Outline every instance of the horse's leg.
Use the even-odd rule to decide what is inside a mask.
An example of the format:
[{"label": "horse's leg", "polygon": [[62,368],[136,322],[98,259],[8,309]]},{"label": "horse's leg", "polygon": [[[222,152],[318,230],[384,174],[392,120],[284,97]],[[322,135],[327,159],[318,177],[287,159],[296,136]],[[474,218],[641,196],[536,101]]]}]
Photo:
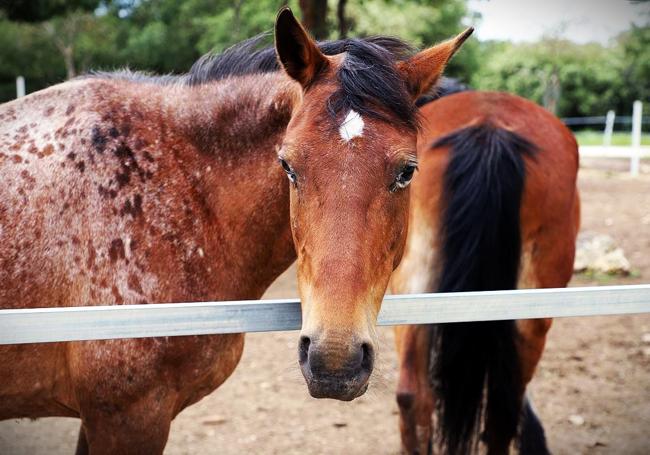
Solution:
[{"label": "horse's leg", "polygon": [[152,390],[144,397],[137,399],[133,402],[115,406],[113,402],[107,402],[100,399],[81,404],[82,408],[83,430],[88,451],[92,455],[119,455],[162,454],[168,438],[176,397],[165,388],[161,387]]},{"label": "horse's leg", "polygon": [[[543,352],[547,333],[551,326],[552,319],[535,319],[533,320],[520,320],[516,322],[519,334],[517,345],[519,353],[522,378],[522,391],[532,379]],[[519,453],[523,455],[545,455],[550,453],[547,445],[543,426],[533,409],[527,397],[524,404],[517,444],[519,449]]]},{"label": "horse's leg", "polygon": [[92,341],[67,344],[68,369],[76,403],[82,422],[78,445],[78,453],[87,453],[91,455],[114,454],[161,454],[166,442],[171,421],[177,407],[180,374],[184,371],[168,361],[176,353],[172,348],[180,346],[177,339],[122,339],[118,340]]},{"label": "horse's leg", "polygon": [[543,353],[546,341],[546,336],[552,324],[552,318],[520,320],[517,321],[518,340],[517,345],[520,360],[522,380],[524,387],[530,382]]},{"label": "horse's leg", "polygon": [[76,448],[75,455],[89,455],[89,449],[87,440],[83,424],[83,422],[80,426],[77,444]]},{"label": "horse's leg", "polygon": [[[543,231],[544,235],[536,239],[534,244],[528,245],[527,251],[535,251],[537,254],[525,254],[524,265],[525,285],[538,288],[559,288],[567,285],[572,276],[575,247],[575,232],[577,232],[579,221],[579,200],[576,196],[573,224],[559,226],[555,229]],[[523,391],[532,379],[545,347],[546,338],[552,324],[552,318],[517,320],[518,335],[517,346],[520,362]],[[522,454],[543,454],[550,453],[546,443],[543,426],[533,410],[530,402],[526,399],[523,412],[518,444]]]},{"label": "horse's leg", "polygon": [[535,412],[528,396],[526,398],[524,405],[518,442],[518,447],[520,455],[549,455],[550,453],[546,441],[545,432],[542,424]]},{"label": "horse's leg", "polygon": [[402,442],[402,450],[408,454],[418,454],[423,455],[431,453],[432,447],[432,416],[434,405],[434,398],[430,383],[428,368],[430,333],[430,327],[421,325],[395,327],[395,334],[399,364],[399,377],[396,395],[400,413],[400,431]]},{"label": "horse's leg", "polygon": [[196,402],[214,390],[226,380],[234,370],[240,359],[244,342],[243,334],[209,336],[129,339],[79,342],[69,343],[67,354],[69,372],[90,455],[115,454],[161,454],[166,444],[172,419],[186,407]]}]

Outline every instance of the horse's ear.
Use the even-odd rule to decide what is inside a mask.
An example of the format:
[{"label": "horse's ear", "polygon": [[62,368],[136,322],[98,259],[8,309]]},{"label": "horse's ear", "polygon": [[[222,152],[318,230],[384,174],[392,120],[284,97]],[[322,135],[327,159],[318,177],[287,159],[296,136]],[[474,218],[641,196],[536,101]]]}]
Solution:
[{"label": "horse's ear", "polygon": [[402,73],[408,89],[414,99],[427,92],[437,81],[441,75],[447,63],[469,36],[473,33],[474,29],[470,27],[456,37],[427,49],[418,53],[409,59],[398,64],[398,69]]},{"label": "horse's ear", "polygon": [[323,69],[328,65],[328,60],[295,17],[289,8],[285,7],[280,10],[277,16],[275,24],[275,47],[278,58],[288,75],[305,87],[309,86]]}]

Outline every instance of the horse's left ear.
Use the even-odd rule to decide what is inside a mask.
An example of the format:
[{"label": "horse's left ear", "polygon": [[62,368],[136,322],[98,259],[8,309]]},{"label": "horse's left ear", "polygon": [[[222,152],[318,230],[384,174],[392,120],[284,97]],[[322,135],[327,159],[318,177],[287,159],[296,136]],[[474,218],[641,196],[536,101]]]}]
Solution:
[{"label": "horse's left ear", "polygon": [[286,7],[280,10],[277,16],[275,26],[275,47],[278,58],[288,75],[298,82],[304,87],[308,87],[328,64],[328,60],[320,50],[317,45],[294,16],[290,8]]},{"label": "horse's left ear", "polygon": [[398,63],[398,70],[402,73],[408,89],[414,99],[426,92],[435,84],[441,75],[447,63],[469,36],[473,33],[474,29],[470,27],[456,37],[422,51],[405,61]]}]

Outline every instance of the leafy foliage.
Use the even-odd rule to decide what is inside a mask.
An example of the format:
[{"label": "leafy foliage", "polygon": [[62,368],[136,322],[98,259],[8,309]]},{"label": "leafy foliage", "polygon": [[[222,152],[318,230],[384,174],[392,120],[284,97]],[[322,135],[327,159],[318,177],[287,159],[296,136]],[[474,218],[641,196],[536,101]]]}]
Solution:
[{"label": "leafy foliage", "polygon": [[548,38],[534,44],[514,44],[502,42],[481,43],[481,53],[484,57],[482,68],[472,75],[472,83],[475,87],[488,90],[502,90],[518,94],[544,105],[548,105],[548,93],[554,77],[558,80],[558,94],[557,113],[562,116],[578,116],[603,115],[610,109],[627,114],[631,109],[632,102],[637,99],[650,101],[650,27],[635,27],[619,38],[618,42],[609,47],[593,44],[580,45],[564,40]]},{"label": "leafy foliage", "polygon": [[[15,76],[25,76],[29,93],[91,69],[113,69],[123,67],[160,73],[185,73],[199,56],[211,50],[219,51],[248,37],[270,30],[278,7],[288,3],[298,14],[307,2],[296,0],[112,0],[14,0],[0,3],[0,102],[15,97]],[[610,47],[591,45],[580,46],[566,41],[547,39],[535,44],[513,44],[502,42],[480,42],[471,38],[450,64],[447,73],[479,88],[511,91],[543,104],[553,102],[559,115],[601,115],[609,109],[627,113],[634,98],[648,100],[650,96],[650,27],[634,27]],[[391,35],[398,36],[421,48],[451,37],[476,20],[467,9],[465,0],[329,0],[326,21],[330,40],[339,38],[341,6],[345,19],[345,32],[348,36]]]}]

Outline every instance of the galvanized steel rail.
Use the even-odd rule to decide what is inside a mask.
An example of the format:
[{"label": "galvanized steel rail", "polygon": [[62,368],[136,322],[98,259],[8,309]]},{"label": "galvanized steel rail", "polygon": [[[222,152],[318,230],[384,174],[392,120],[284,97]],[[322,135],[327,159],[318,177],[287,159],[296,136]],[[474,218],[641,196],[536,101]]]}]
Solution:
[{"label": "galvanized steel rail", "polygon": [[[77,307],[0,310],[0,344],[12,344],[129,338],[295,330],[301,327],[301,316],[299,300],[268,300]],[[616,286],[456,293],[400,295],[386,296],[378,320],[379,325],[417,324],[492,320],[650,313],[650,285]]]}]

